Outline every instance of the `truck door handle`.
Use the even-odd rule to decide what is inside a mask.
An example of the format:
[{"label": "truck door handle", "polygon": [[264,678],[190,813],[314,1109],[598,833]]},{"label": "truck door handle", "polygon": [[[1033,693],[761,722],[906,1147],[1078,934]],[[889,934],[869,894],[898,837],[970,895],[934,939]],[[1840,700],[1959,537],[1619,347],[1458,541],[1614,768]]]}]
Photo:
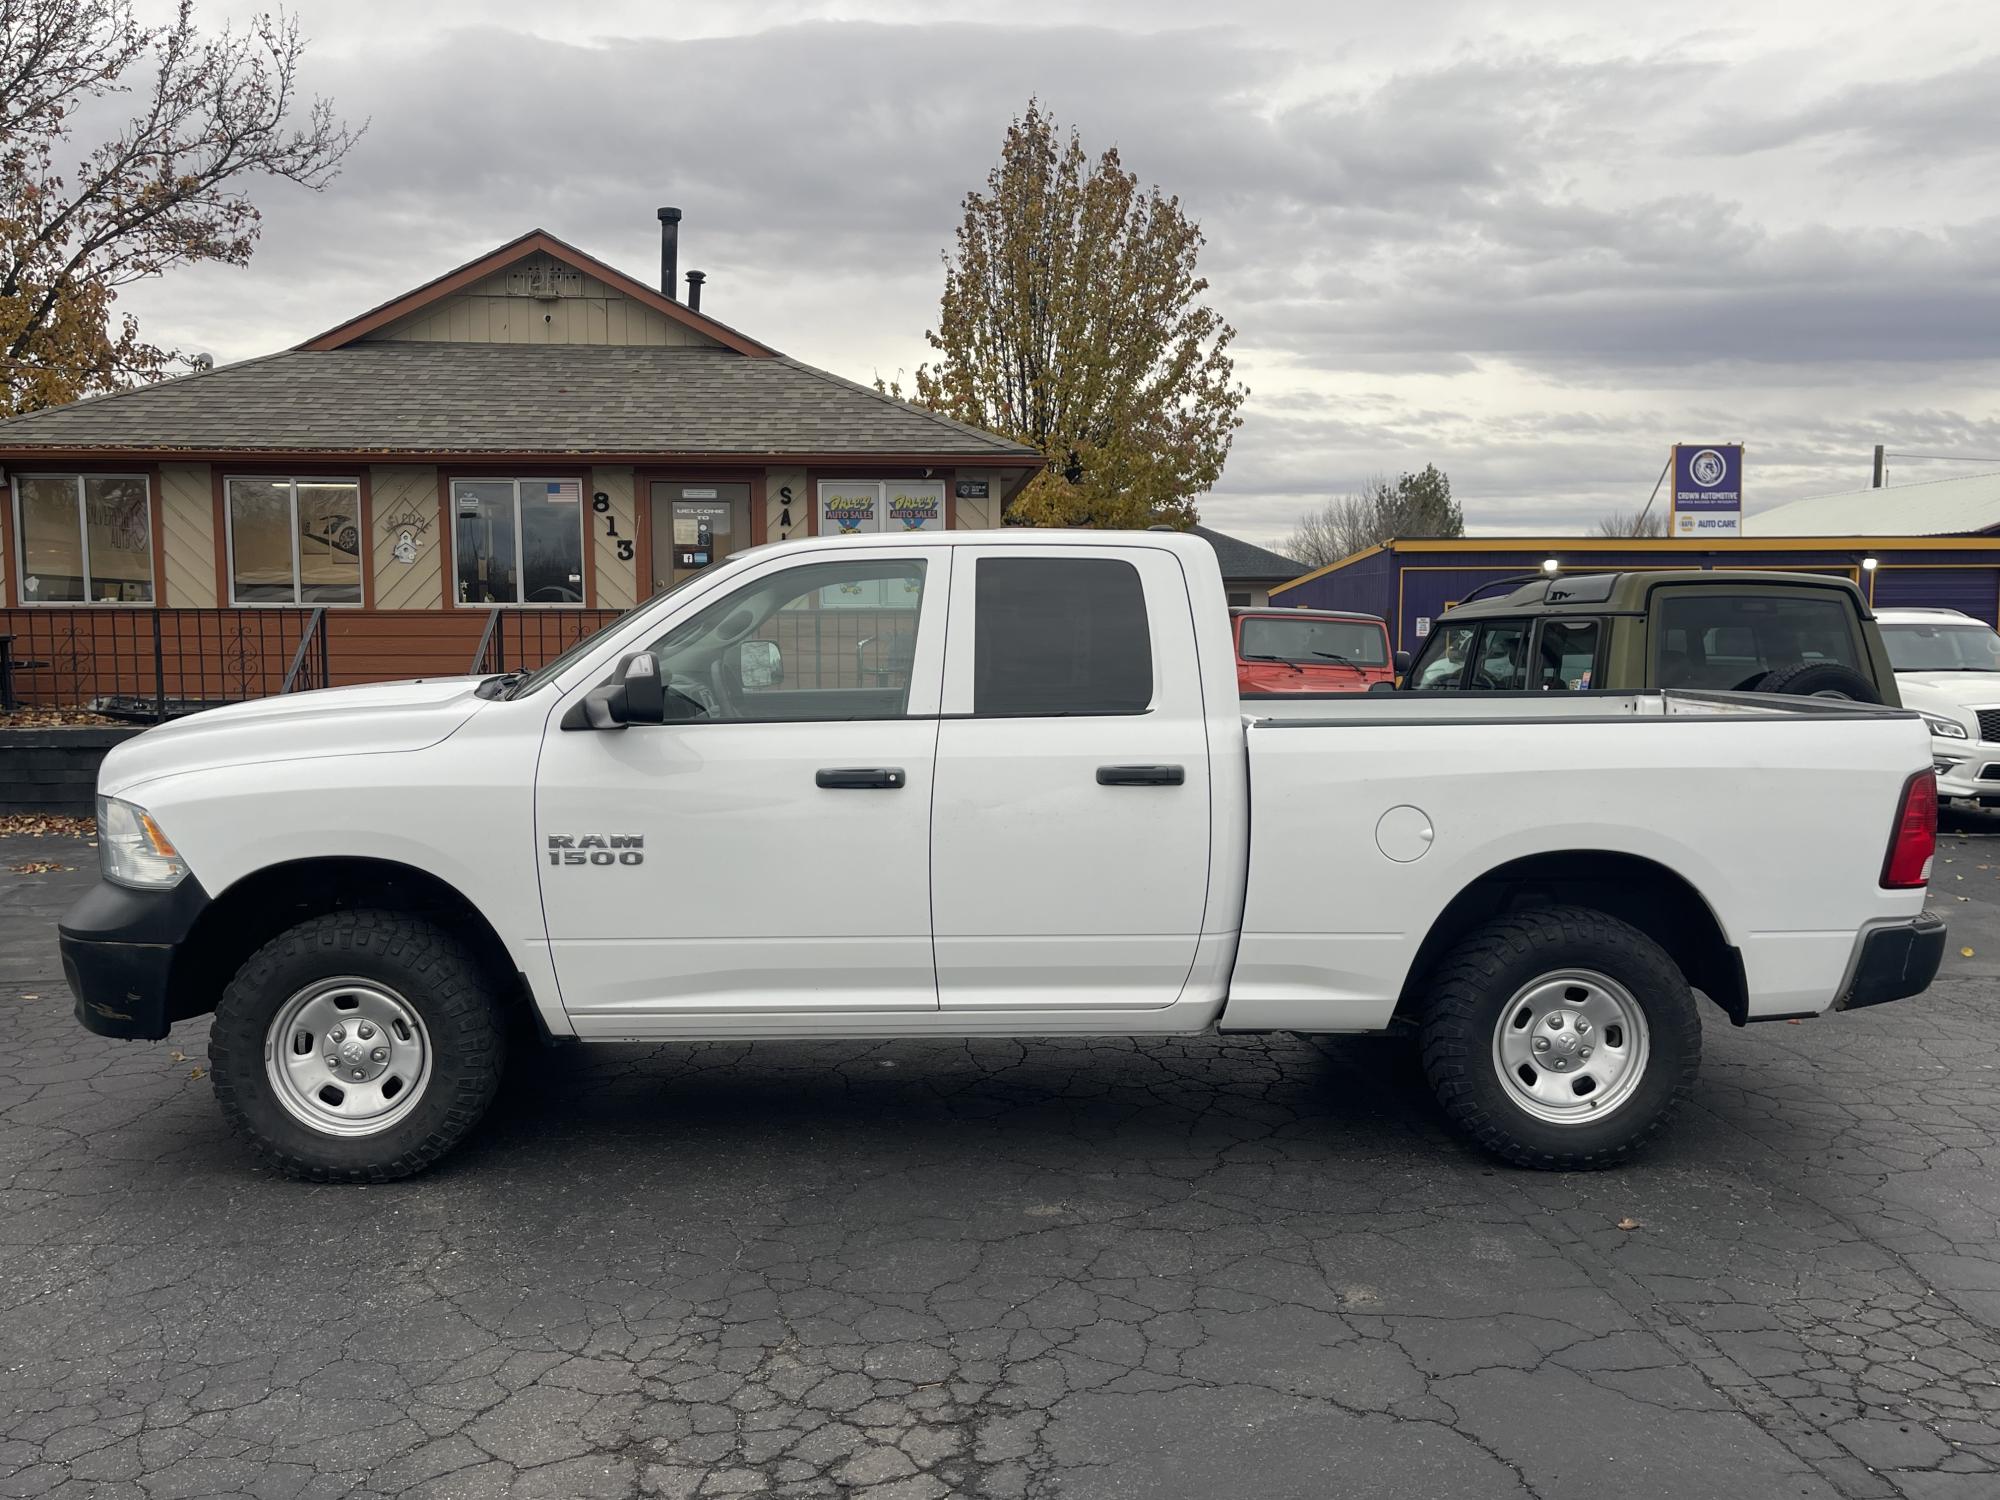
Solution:
[{"label": "truck door handle", "polygon": [[1101,766],[1096,771],[1097,784],[1108,786],[1170,785],[1182,785],[1185,781],[1185,773],[1182,765],[1166,764],[1148,765],[1123,765]]},{"label": "truck door handle", "polygon": [[824,768],[817,771],[815,778],[816,786],[823,789],[901,789],[906,783],[906,772],[901,768]]}]

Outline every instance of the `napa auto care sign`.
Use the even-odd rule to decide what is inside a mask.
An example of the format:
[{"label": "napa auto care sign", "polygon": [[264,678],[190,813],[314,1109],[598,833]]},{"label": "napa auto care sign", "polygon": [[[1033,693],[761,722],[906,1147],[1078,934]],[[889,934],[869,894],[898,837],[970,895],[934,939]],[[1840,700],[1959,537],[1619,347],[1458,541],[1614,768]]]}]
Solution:
[{"label": "napa auto care sign", "polygon": [[1689,538],[1742,535],[1743,448],[1741,444],[1679,444],[1673,449],[1673,494],[1670,536]]}]

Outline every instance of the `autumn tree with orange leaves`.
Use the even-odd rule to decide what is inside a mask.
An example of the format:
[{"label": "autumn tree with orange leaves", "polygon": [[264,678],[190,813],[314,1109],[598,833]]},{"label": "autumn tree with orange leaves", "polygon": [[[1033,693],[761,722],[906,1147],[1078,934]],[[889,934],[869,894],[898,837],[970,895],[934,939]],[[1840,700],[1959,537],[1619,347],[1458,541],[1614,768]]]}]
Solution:
[{"label": "autumn tree with orange leaves", "polygon": [[[181,357],[141,338],[135,319],[113,307],[119,288],[198,261],[247,264],[262,223],[247,191],[256,179],[279,179],[317,190],[329,182],[360,133],[341,123],[327,100],[300,96],[297,74],[305,46],[295,20],[282,14],[258,17],[245,31],[202,35],[187,0],[169,25],[141,26],[127,0],[0,0],[0,417],[160,377]],[[107,119],[101,99],[129,96],[130,115],[78,142],[81,118]]]},{"label": "autumn tree with orange leaves", "polygon": [[1036,101],[1012,123],[985,190],[968,193],[935,329],[925,335],[940,358],[916,371],[916,399],[931,410],[1034,446],[1049,464],[1010,507],[1010,522],[1051,526],[1139,527],[1162,523],[1185,528],[1197,520],[1196,499],[1221,476],[1247,391],[1233,379],[1232,328],[1201,300],[1209,285],[1196,270],[1203,237],[1176,197],[1141,187],[1112,148],[1090,161],[1076,131],[1064,133]]}]

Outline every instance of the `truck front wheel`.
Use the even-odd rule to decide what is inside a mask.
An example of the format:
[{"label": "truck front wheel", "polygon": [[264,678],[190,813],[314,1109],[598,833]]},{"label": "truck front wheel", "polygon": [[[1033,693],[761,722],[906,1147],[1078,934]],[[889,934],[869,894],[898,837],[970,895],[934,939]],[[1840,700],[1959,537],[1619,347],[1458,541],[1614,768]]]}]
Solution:
[{"label": "truck front wheel", "polygon": [[445,1154],[476,1124],[497,1091],[506,1046],[498,1002],[473,955],[445,929],[419,918],[383,911],[339,911],[301,923],[266,943],[247,961],[220,997],[210,1035],[209,1055],[216,1096],[228,1120],[273,1166],[288,1176],[326,1182],[381,1182],[417,1173]]},{"label": "truck front wheel", "polygon": [[1477,929],[1446,957],[1436,974],[1422,1036],[1422,1060],[1430,1083],[1451,1122],[1484,1149],[1516,1165],[1552,1170],[1600,1168],[1624,1161],[1656,1135],[1691,1091],[1700,1060],[1700,1025],[1690,987],[1670,956],[1643,932],[1604,913],[1560,905],[1501,917]]}]

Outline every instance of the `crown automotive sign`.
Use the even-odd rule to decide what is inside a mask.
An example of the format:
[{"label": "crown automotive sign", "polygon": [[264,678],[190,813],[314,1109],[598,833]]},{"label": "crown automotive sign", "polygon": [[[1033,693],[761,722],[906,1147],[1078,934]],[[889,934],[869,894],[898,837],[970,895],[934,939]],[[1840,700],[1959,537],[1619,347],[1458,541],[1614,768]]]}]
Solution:
[{"label": "crown automotive sign", "polygon": [[1673,492],[1670,536],[1687,538],[1741,535],[1743,452],[1742,444],[1679,444],[1673,449]]}]

